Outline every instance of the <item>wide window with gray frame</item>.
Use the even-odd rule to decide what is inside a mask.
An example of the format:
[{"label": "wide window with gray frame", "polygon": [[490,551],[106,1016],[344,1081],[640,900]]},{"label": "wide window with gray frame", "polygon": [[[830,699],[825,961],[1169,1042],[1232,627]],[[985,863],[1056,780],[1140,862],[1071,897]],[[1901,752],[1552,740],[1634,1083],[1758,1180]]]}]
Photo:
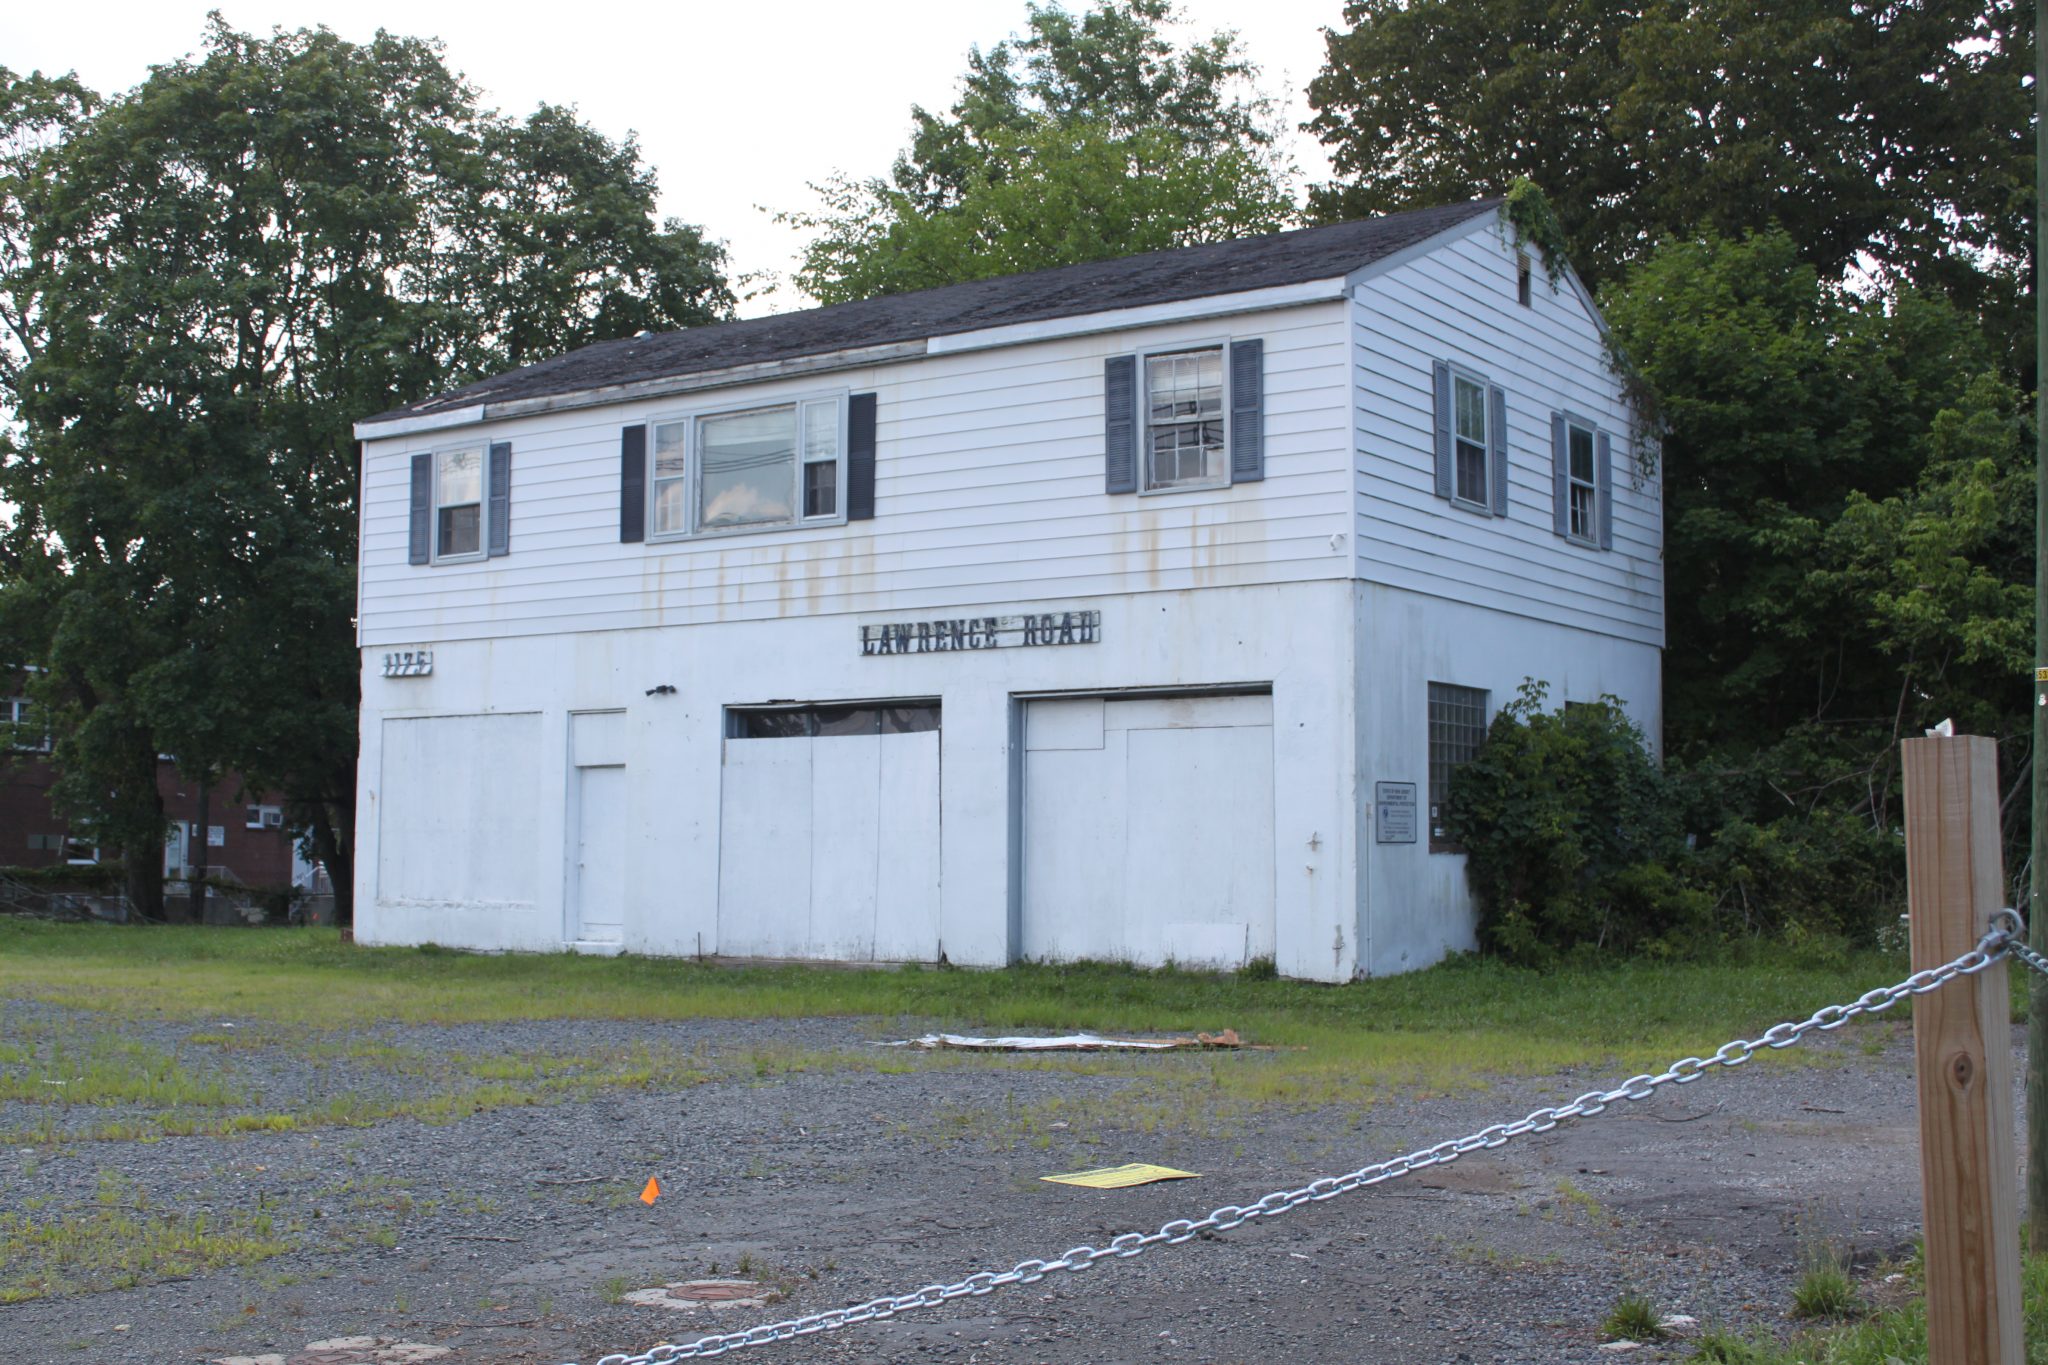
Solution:
[{"label": "wide window with gray frame", "polygon": [[1460,846],[1450,837],[1445,821],[1451,778],[1457,769],[1476,755],[1485,740],[1488,721],[1488,692],[1483,689],[1434,682],[1428,683],[1428,755],[1430,846],[1432,852],[1461,852]]},{"label": "wide window with gray frame", "polygon": [[839,492],[844,482],[843,403],[834,396],[652,423],[650,497],[653,535],[665,537],[837,521],[845,514]]}]

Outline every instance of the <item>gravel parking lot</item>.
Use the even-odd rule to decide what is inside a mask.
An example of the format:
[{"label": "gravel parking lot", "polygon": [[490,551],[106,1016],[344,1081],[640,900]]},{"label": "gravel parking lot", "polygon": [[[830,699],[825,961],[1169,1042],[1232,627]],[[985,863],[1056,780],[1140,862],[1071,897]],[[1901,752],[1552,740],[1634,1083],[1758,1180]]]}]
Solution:
[{"label": "gravel parking lot", "polygon": [[[82,1287],[0,1307],[0,1356],[11,1362],[289,1360],[325,1365],[375,1358],[467,1364],[582,1361],[895,1292],[1150,1227],[1457,1135],[1610,1080],[1592,1072],[1504,1078],[1347,1109],[1209,1107],[1202,1099],[1211,1068],[1270,1065],[1260,1052],[1077,1062],[883,1052],[874,1040],[922,1031],[923,1021],[577,1022],[381,1027],[340,1053],[227,1018],[204,1026],[223,1078],[277,1103],[331,1093],[433,1087],[433,1070],[388,1061],[426,1056],[546,1058],[608,1049],[675,1060],[646,1083],[547,1103],[511,1102],[440,1123],[406,1115],[360,1125],[146,1141],[63,1139],[44,1105],[0,1104],[0,1131],[43,1131],[0,1152],[15,1227],[116,1215],[115,1236],[167,1216],[250,1237],[276,1253],[163,1282]],[[1802,1257],[1829,1245],[1869,1267],[1908,1248],[1919,1224],[1910,1040],[1901,1020],[1822,1039],[1812,1059],[1754,1064],[1628,1109],[1405,1180],[1142,1257],[748,1356],[765,1361],[1573,1361],[1602,1359],[1600,1319],[1628,1291],[1718,1328],[1782,1323]],[[635,1290],[709,1277],[758,1282],[771,1307],[680,1310],[631,1302]],[[1111,1192],[1047,1185],[1039,1175],[1130,1161],[1157,1161],[1201,1177]],[[12,1004],[0,1016],[8,1034],[96,1027],[51,1006]],[[137,1042],[187,1055],[198,1025],[122,1025]],[[664,1191],[650,1206],[637,1197],[652,1176]],[[105,1124],[118,1108],[63,1119]]]}]

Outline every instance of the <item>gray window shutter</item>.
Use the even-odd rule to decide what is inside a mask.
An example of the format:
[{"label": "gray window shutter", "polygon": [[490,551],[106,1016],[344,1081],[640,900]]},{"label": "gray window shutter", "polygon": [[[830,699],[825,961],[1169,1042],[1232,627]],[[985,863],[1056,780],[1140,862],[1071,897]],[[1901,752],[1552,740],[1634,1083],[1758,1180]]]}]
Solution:
[{"label": "gray window shutter", "polygon": [[1262,481],[1265,476],[1263,446],[1263,339],[1248,339],[1234,342],[1230,345],[1230,372],[1231,414],[1230,459],[1232,483]]},{"label": "gray window shutter", "polygon": [[874,393],[852,394],[848,401],[848,432],[846,514],[849,521],[872,519],[874,515],[876,461],[877,397]]},{"label": "gray window shutter", "polygon": [[1508,457],[1506,408],[1504,388],[1489,385],[1489,442],[1488,465],[1492,514],[1497,517],[1508,516]]},{"label": "gray window shutter", "polygon": [[416,565],[429,563],[431,557],[432,513],[432,456],[421,452],[411,457],[410,482],[409,545],[408,563]]},{"label": "gray window shutter", "polygon": [[1109,494],[1137,492],[1137,363],[1135,355],[1109,356],[1105,363],[1105,488]]},{"label": "gray window shutter", "polygon": [[1451,371],[1447,362],[1434,362],[1433,379],[1435,435],[1435,496],[1448,500],[1452,498],[1454,489],[1452,444],[1453,428]]},{"label": "gray window shutter", "polygon": [[509,554],[509,535],[512,449],[510,443],[498,442],[489,446],[488,491],[488,557],[500,557]]},{"label": "gray window shutter", "polygon": [[619,538],[621,542],[642,542],[645,538],[647,457],[647,429],[645,425],[632,425],[622,429],[620,477],[620,525]]},{"label": "gray window shutter", "polygon": [[1554,413],[1552,418],[1554,523],[1554,533],[1562,538],[1570,535],[1569,497],[1569,431],[1566,419],[1562,413]]},{"label": "gray window shutter", "polygon": [[1611,442],[1609,434],[1603,431],[1596,435],[1597,520],[1600,547],[1604,550],[1613,549],[1613,531],[1611,465]]}]

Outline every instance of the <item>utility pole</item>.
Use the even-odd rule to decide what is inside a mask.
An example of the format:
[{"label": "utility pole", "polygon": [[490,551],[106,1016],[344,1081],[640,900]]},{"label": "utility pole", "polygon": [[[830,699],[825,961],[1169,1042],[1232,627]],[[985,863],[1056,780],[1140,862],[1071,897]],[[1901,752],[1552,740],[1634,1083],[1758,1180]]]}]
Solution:
[{"label": "utility pole", "polygon": [[[2048,245],[2048,194],[2044,194],[2043,170],[2048,163],[2048,38],[2048,0],[2036,0],[2035,143],[2036,150],[2035,241],[2036,355],[2036,442],[2037,446],[2035,574],[2036,702],[2033,715],[2030,885],[2027,914],[2031,944],[2038,951],[2048,951],[2048,876],[2048,309],[2044,309],[2044,295],[2048,295],[2048,268],[2043,267]],[[2029,1240],[2034,1251],[2048,1254],[2048,977],[2030,972],[2027,1095],[2028,1162],[2027,1181]]]}]

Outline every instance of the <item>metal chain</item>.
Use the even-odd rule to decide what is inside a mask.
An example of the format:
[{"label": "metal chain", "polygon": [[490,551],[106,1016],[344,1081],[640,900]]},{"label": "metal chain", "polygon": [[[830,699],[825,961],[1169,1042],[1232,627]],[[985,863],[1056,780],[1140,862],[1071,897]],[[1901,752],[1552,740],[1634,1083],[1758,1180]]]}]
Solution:
[{"label": "metal chain", "polygon": [[2038,974],[2048,977],[2048,958],[2035,950],[2026,942],[2026,926],[2016,910],[2000,910],[1992,919],[1993,931],[2004,928],[2008,935],[2004,949],[2009,955]]},{"label": "metal chain", "polygon": [[1249,1205],[1224,1205],[1195,1220],[1175,1219],[1148,1233],[1126,1232],[1100,1247],[1079,1245],[1052,1259],[1028,1259],[1003,1272],[981,1271],[949,1284],[929,1284],[914,1291],[679,1344],[660,1344],[639,1355],[615,1354],[602,1357],[596,1365],[665,1365],[893,1317],[899,1313],[1038,1281],[1055,1272],[1081,1272],[1108,1258],[1130,1258],[1161,1244],[1178,1245],[1205,1233],[1229,1230],[1255,1218],[1274,1218],[1309,1202],[1317,1202],[1449,1162],[1476,1150],[1497,1148],[1526,1135],[1551,1131],[1563,1121],[1598,1116],[1617,1102],[1646,1100],[1664,1086],[1689,1084],[1716,1067],[1727,1069],[1746,1063],[1762,1048],[1782,1049],[1800,1042],[1812,1031],[1832,1031],[1859,1016],[1882,1012],[1908,996],[1931,992],[1959,977],[1980,972],[2010,953],[2037,971],[2048,972],[2048,961],[2023,945],[2024,924],[2015,910],[2000,910],[1977,947],[1949,962],[1865,993],[1851,1003],[1825,1006],[1802,1021],[1777,1023],[1754,1040],[1732,1039],[1709,1057],[1686,1057],[1656,1074],[1635,1075],[1610,1090],[1588,1092],[1561,1106],[1536,1109],[1525,1117],[1293,1189],[1273,1192]]}]

